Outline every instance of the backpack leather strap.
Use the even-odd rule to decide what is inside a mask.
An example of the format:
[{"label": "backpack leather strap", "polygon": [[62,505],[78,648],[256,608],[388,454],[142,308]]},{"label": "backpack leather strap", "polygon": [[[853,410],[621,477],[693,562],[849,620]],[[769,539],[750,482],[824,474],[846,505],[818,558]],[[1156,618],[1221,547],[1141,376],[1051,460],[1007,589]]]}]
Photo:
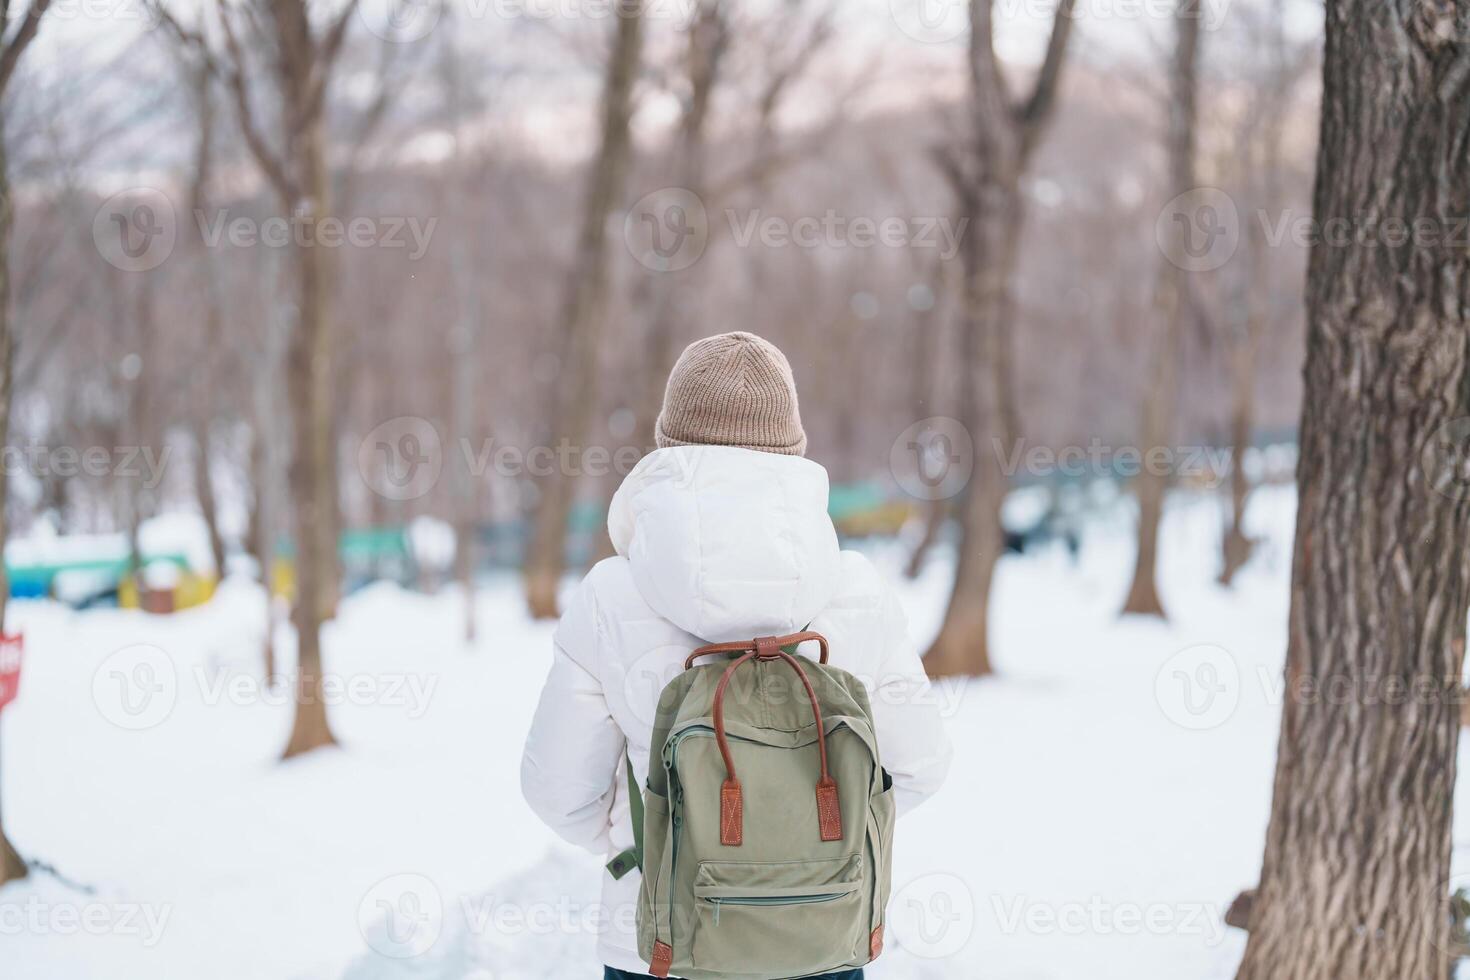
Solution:
[{"label": "backpack leather strap", "polygon": [[785,637],[764,637],[742,644],[717,644],[720,649],[700,648],[689,659],[709,653],[747,651],[729,664],[717,685],[713,697],[712,712],[717,744],[728,774],[721,787],[721,843],[726,846],[740,846],[743,840],[743,795],[730,750],[724,724],[724,697],[734,673],[744,664],[752,660],[784,660],[796,672],[804,687],[813,711],[820,761],[820,775],[815,789],[820,838],[824,841],[842,840],[842,825],[838,785],[829,773],[827,748],[819,701],[807,674],[796,657],[782,649],[796,638],[820,640],[823,664],[827,657],[827,642],[818,633],[803,633]]},{"label": "backpack leather strap", "polygon": [[[701,657],[719,654],[742,654],[756,651],[757,640],[748,640],[705,645],[695,650],[685,659],[685,670],[692,669],[695,661]],[[819,662],[825,666],[829,660],[829,651],[827,639],[821,634],[814,631],[806,630],[774,638],[776,646],[794,654],[797,646],[804,642],[814,641],[818,643],[820,649]],[[768,655],[760,659],[775,659]]]}]

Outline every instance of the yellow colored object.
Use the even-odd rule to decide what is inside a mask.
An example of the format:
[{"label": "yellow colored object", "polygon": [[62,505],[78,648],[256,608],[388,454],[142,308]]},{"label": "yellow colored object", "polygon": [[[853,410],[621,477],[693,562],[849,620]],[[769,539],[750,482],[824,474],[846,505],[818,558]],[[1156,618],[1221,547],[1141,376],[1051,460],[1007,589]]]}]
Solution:
[{"label": "yellow colored object", "polygon": [[296,588],[296,582],[294,562],[285,558],[275,558],[272,569],[272,595],[283,598],[294,603]]},{"label": "yellow colored object", "polygon": [[190,608],[203,604],[213,597],[217,584],[215,577],[211,575],[200,575],[190,572],[183,575],[175,590],[174,601],[174,609]]},{"label": "yellow colored object", "polygon": [[835,522],[839,532],[845,535],[857,537],[894,534],[913,515],[913,509],[907,502],[895,501],[847,515]]},{"label": "yellow colored object", "polygon": [[152,611],[175,611],[202,605],[212,597],[217,587],[217,579],[212,575],[203,575],[183,571],[176,586],[167,597],[158,595],[150,596],[147,603],[141,602],[136,579],[130,575],[124,577],[118,585],[118,607],[130,609],[146,608]]}]

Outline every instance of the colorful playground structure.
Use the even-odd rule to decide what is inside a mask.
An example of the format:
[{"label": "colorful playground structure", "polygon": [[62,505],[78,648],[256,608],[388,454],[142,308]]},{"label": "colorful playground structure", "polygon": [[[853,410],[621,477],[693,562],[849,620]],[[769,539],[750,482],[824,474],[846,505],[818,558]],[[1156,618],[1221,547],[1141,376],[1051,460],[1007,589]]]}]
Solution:
[{"label": "colorful playground structure", "polygon": [[[137,555],[124,534],[48,536],[11,541],[5,556],[12,598],[52,598],[77,608],[112,606],[165,614],[198,606],[211,599],[219,580],[202,523],[194,515],[178,514],[153,519],[159,523],[140,536]],[[431,588],[448,576],[453,553],[453,534],[443,522],[422,517],[408,524],[348,529],[339,539],[344,591],[349,593],[374,581],[394,581],[408,588]],[[833,485],[828,507],[841,538],[848,539],[893,535],[918,512],[921,503],[876,481]],[[514,569],[520,565],[529,532],[526,519],[487,523],[478,529],[476,564],[481,571]],[[589,564],[598,552],[605,511],[589,501],[575,508],[569,518],[568,560],[573,567]],[[280,540],[271,564],[270,577],[272,593],[290,599],[295,591],[294,544],[288,539]],[[232,570],[256,576],[256,562],[242,555],[230,559]]]}]

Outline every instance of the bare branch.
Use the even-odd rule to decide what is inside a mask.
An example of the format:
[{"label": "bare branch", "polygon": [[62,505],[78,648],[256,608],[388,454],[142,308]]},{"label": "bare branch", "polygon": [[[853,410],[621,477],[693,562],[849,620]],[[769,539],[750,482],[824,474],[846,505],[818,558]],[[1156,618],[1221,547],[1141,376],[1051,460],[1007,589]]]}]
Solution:
[{"label": "bare branch", "polygon": [[[4,92],[24,51],[34,39],[38,31],[42,17],[50,5],[51,0],[33,0],[19,27],[8,40],[4,41],[3,48],[0,52],[0,93]],[[8,3],[6,9],[8,14]]]},{"label": "bare branch", "polygon": [[267,178],[277,192],[288,204],[298,197],[295,184],[280,161],[270,149],[260,130],[257,119],[250,102],[246,70],[246,61],[231,20],[231,12],[225,0],[215,0],[230,64],[226,79],[233,94],[238,122],[247,145]]},{"label": "bare branch", "polygon": [[1022,152],[1027,155],[1054,107],[1074,18],[1075,0],[1059,0],[1044,59],[1029,96],[1016,110],[1016,117],[1022,131]]},{"label": "bare branch", "polygon": [[312,54],[310,91],[305,102],[304,118],[314,118],[319,110],[325,97],[325,92],[335,61],[341,50],[351,18],[357,8],[358,0],[349,0],[328,28]]},{"label": "bare branch", "polygon": [[197,69],[193,80],[197,125],[197,141],[190,195],[190,207],[197,214],[203,212],[207,206],[208,189],[213,167],[214,147],[214,103],[211,85],[213,74],[206,66]]},{"label": "bare branch", "polygon": [[947,180],[956,196],[962,199],[969,193],[972,183],[972,178],[967,172],[963,162],[963,156],[950,142],[941,142],[932,147],[930,151],[931,159]]},{"label": "bare branch", "polygon": [[809,64],[834,35],[833,24],[834,8],[828,8],[819,17],[803,42],[787,61],[774,70],[762,92],[759,104],[761,118],[765,126],[769,124],[791,83],[804,72]]},{"label": "bare branch", "polygon": [[378,82],[374,96],[357,120],[347,141],[348,158],[344,167],[338,199],[338,207],[349,211],[355,188],[355,178],[360,169],[365,149],[386,118],[393,98],[402,88],[392,69],[401,46],[385,39],[379,49]]},{"label": "bare branch", "polygon": [[316,52],[317,63],[323,74],[328,73],[342,47],[348,26],[358,4],[358,0],[349,0],[325,32]]},{"label": "bare branch", "polygon": [[153,2],[148,5],[148,10],[166,29],[176,40],[182,48],[196,52],[209,64],[211,71],[217,72],[218,68],[209,45],[200,30],[185,27],[161,2]]}]

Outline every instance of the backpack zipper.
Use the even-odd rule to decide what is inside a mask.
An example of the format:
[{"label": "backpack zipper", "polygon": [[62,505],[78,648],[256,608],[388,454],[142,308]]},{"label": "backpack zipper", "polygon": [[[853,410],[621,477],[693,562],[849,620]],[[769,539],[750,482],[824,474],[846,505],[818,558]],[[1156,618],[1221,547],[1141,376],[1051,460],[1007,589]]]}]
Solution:
[{"label": "backpack zipper", "polygon": [[763,897],[759,896],[741,897],[717,897],[704,899],[714,906],[713,924],[718,927],[721,905],[766,907],[777,906],[788,906],[821,903],[840,899],[851,892],[839,892],[797,896]]}]

